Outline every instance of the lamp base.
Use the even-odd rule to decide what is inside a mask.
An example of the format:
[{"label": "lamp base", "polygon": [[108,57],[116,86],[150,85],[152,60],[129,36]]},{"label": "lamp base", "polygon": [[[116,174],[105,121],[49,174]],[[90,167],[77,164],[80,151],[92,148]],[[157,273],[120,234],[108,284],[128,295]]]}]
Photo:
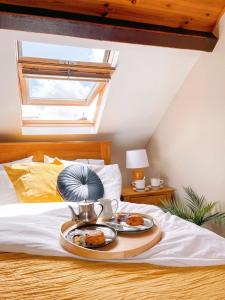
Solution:
[{"label": "lamp base", "polygon": [[144,179],[145,175],[144,174],[144,170],[142,169],[133,169],[132,172],[132,182],[136,180],[140,180]]}]

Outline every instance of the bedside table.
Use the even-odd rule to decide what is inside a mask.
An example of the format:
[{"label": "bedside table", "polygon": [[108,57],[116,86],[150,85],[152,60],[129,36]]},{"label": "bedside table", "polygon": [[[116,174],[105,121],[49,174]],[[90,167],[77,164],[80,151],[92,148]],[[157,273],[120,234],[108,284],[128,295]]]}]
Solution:
[{"label": "bedside table", "polygon": [[173,197],[174,189],[166,187],[155,189],[150,189],[150,190],[145,192],[145,191],[138,192],[134,191],[132,186],[126,186],[128,187],[123,187],[122,192],[122,198],[121,196],[122,201],[124,201],[141,204],[149,204],[156,205],[160,206],[162,200],[167,200],[172,201]]}]

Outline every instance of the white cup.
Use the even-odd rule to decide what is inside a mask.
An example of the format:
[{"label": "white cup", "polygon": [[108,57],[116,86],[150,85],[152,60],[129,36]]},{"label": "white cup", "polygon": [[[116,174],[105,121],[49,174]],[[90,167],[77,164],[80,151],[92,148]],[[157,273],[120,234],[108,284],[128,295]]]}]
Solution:
[{"label": "white cup", "polygon": [[151,187],[155,188],[153,187],[159,187],[163,185],[164,184],[164,180],[163,180],[159,178],[151,178]]},{"label": "white cup", "polygon": [[141,180],[136,180],[135,183],[135,188],[138,190],[144,190],[145,188],[145,180],[143,179]]}]

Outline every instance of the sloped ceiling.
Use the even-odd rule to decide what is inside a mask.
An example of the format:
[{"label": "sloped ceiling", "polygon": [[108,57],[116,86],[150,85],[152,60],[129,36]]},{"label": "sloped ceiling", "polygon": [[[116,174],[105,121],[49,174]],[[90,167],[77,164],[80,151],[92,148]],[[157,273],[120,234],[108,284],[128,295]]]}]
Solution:
[{"label": "sloped ceiling", "polygon": [[[118,149],[126,149],[134,147],[141,147],[145,146],[168,106],[182,84],[187,74],[194,64],[200,53],[196,51],[171,49],[148,46],[115,43],[58,36],[0,30],[0,37],[1,44],[0,53],[0,138],[2,141],[17,140],[43,140],[56,139],[60,140],[103,139],[112,140],[114,146]],[[21,131],[21,124],[20,105],[16,61],[16,40],[24,40],[90,47],[95,47],[110,49],[115,49],[119,51],[119,58],[117,70],[113,76],[109,90],[108,99],[106,103],[100,125],[98,136],[56,136],[52,137],[44,136],[22,136]]]},{"label": "sloped ceiling", "polygon": [[144,145],[155,129],[168,106],[182,84],[186,76],[198,57],[199,53],[190,51],[182,51],[173,49],[152,47],[134,46],[120,46],[120,54],[118,68],[113,78],[107,103],[105,109],[100,128],[100,133],[111,136],[118,146],[136,147]]}]

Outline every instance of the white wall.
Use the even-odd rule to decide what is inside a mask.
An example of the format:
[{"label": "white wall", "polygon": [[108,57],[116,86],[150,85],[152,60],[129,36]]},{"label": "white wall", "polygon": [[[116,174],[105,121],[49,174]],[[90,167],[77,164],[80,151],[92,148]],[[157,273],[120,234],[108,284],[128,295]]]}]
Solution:
[{"label": "white wall", "polygon": [[[0,140],[3,141],[27,140],[31,141],[58,140],[68,140],[105,139],[112,140],[113,144],[112,151],[113,149],[112,157],[113,161],[119,161],[124,175],[125,181],[127,172],[124,167],[124,161],[125,150],[135,148],[146,146],[147,142],[177,91],[183,82],[187,74],[199,56],[200,52],[136,45],[124,44],[90,40],[59,36],[0,30],[0,114]],[[89,135],[80,135],[30,136],[23,136],[21,130],[21,123],[20,100],[18,85],[16,57],[16,40],[24,40],[77,46],[84,47],[93,47],[119,50],[119,56],[118,67],[112,79],[107,102],[106,103],[98,134],[93,136]]]},{"label": "white wall", "polygon": [[182,186],[190,185],[199,193],[205,195],[209,201],[218,201],[225,207],[225,21],[220,26],[220,40],[212,54],[203,53],[185,80],[183,85],[169,107],[150,140],[148,148],[151,161],[151,175],[160,174],[167,179],[169,185],[176,188],[182,198]]}]

